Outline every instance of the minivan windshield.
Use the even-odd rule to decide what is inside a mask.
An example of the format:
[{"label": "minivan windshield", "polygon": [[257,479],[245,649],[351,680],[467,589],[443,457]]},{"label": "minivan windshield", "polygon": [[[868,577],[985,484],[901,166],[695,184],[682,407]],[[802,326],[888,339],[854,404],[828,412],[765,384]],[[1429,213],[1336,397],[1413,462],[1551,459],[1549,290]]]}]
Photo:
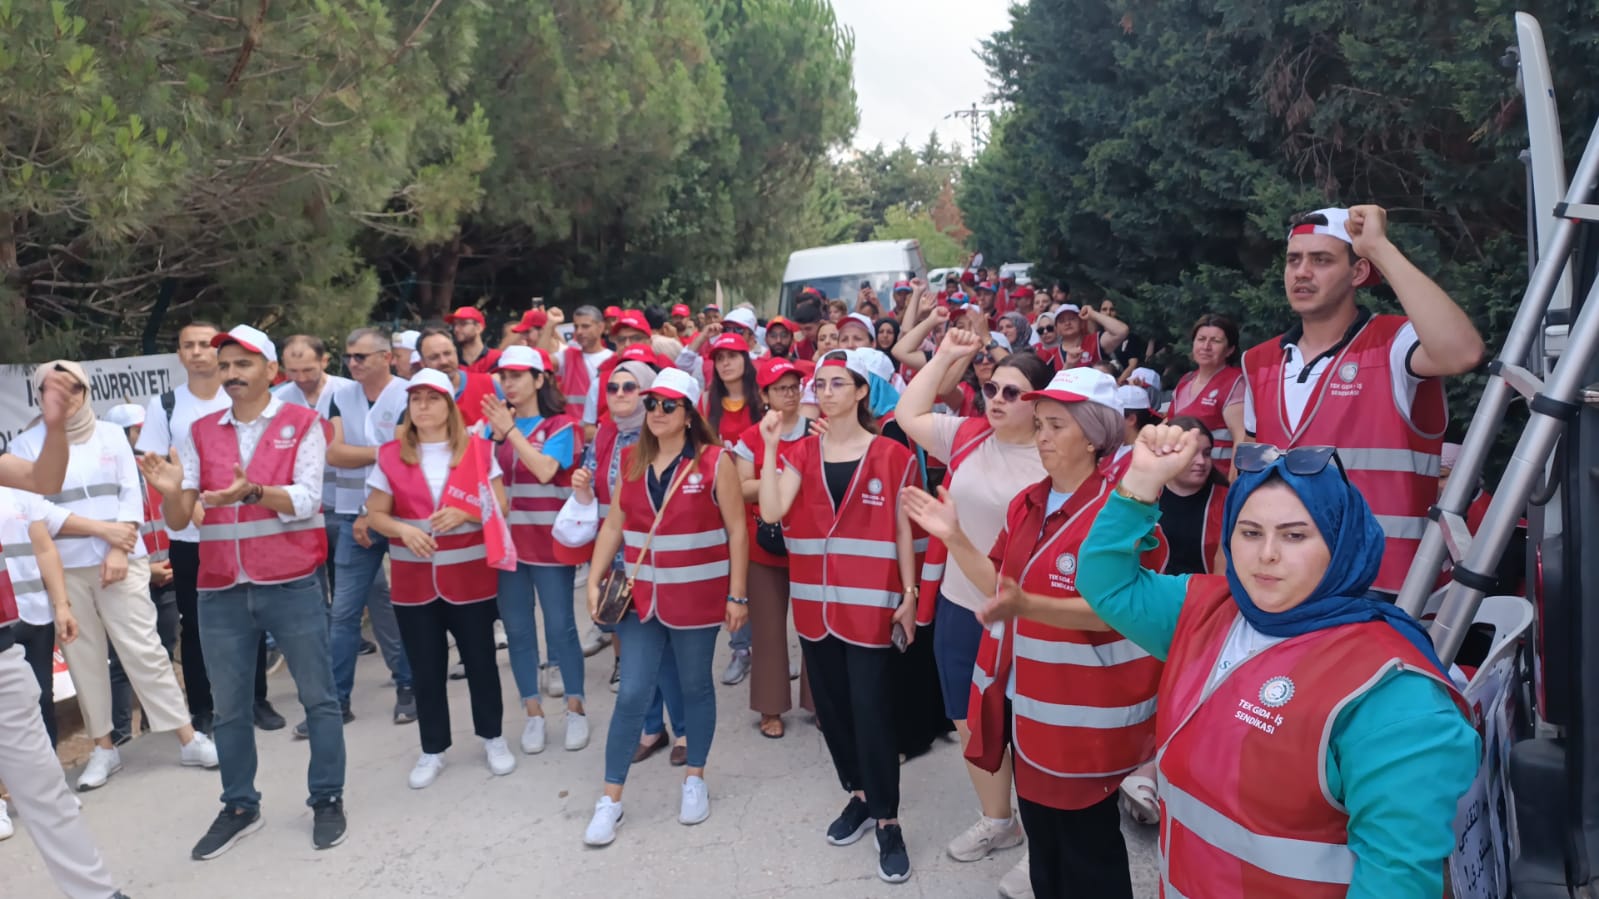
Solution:
[{"label": "minivan windshield", "polygon": [[783,315],[792,315],[796,298],[805,287],[811,287],[821,291],[828,300],[843,299],[852,313],[863,282],[869,282],[877,293],[880,303],[885,311],[890,307],[892,287],[895,281],[912,279],[914,273],[902,271],[870,272],[807,279],[783,284],[780,308]]}]

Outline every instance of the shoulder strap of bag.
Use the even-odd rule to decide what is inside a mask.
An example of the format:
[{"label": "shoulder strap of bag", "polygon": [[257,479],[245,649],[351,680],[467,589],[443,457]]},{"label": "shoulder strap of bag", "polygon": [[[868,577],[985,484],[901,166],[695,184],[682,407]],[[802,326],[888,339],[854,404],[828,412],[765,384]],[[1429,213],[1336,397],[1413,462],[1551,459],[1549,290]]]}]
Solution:
[{"label": "shoulder strap of bag", "polygon": [[653,523],[640,550],[640,554],[628,576],[628,583],[634,581],[648,554],[655,534],[664,517],[665,512],[676,492],[689,473],[697,468],[700,456],[697,452],[693,457],[682,460],[686,464],[682,464],[663,499]]}]

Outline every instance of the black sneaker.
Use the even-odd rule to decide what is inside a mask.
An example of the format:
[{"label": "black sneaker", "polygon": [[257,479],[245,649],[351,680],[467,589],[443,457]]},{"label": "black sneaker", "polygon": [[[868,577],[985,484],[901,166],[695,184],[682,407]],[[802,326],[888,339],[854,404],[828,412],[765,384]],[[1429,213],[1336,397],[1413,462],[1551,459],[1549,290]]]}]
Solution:
[{"label": "black sneaker", "polygon": [[210,860],[224,853],[242,838],[260,829],[264,821],[258,809],[252,810],[234,807],[225,807],[218,815],[206,834],[192,849],[191,856],[194,860]]},{"label": "black sneaker", "polygon": [[329,849],[342,843],[346,836],[347,823],[341,799],[331,799],[318,802],[313,805],[313,845],[318,850]]},{"label": "black sneaker", "polygon": [[[308,739],[308,720],[303,720],[294,727],[293,734],[295,739]],[[341,703],[342,718],[343,723],[347,725],[355,719],[350,703],[348,701]]]},{"label": "black sneaker", "polygon": [[415,722],[417,718],[417,705],[413,687],[401,686],[396,688],[396,701],[393,713],[393,720],[396,725]]},{"label": "black sneaker", "polygon": [[879,854],[879,866],[878,875],[883,881],[891,883],[902,883],[910,877],[910,862],[902,831],[899,825],[892,825],[877,826],[875,840]]},{"label": "black sneaker", "polygon": [[286,727],[286,721],[282,715],[278,713],[268,700],[263,699],[255,701],[253,711],[254,723],[256,727],[264,731],[275,731]]},{"label": "black sneaker", "polygon": [[377,646],[373,641],[362,638],[360,642],[358,653],[359,656],[365,656],[375,654],[378,650]]},{"label": "black sneaker", "polygon": [[830,844],[837,846],[851,845],[861,839],[871,826],[871,819],[865,801],[852,795],[849,802],[841,814],[827,828],[827,839]]}]

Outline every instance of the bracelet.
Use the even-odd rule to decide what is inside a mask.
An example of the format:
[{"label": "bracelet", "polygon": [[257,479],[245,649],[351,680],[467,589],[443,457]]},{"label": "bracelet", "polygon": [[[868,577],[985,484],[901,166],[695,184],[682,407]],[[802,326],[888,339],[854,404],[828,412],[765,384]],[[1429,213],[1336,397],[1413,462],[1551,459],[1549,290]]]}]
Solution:
[{"label": "bracelet", "polygon": [[1114,490],[1116,494],[1137,503],[1148,506],[1152,506],[1156,504],[1157,500],[1146,499],[1136,495],[1130,491],[1119,481]]},{"label": "bracelet", "polygon": [[727,596],[727,602],[742,606],[747,606],[750,600],[746,597],[739,597]]}]

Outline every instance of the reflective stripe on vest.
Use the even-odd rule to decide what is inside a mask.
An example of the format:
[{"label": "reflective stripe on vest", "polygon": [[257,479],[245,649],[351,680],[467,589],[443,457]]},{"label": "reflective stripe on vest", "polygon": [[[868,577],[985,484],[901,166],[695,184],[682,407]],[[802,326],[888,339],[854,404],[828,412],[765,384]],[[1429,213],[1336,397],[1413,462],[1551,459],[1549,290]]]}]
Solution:
[{"label": "reflective stripe on vest", "polygon": [[901,601],[901,594],[890,590],[880,590],[799,583],[792,583],[790,591],[791,598],[817,602],[883,609],[897,609]]},{"label": "reflective stripe on vest", "polygon": [[[1246,863],[1278,876],[1317,883],[1348,884],[1352,882],[1355,857],[1347,845],[1268,836],[1253,832],[1167,781],[1163,775],[1158,775],[1158,795],[1172,824],[1181,825],[1189,834]],[[1174,895],[1171,886],[1166,883],[1166,896]]]},{"label": "reflective stripe on vest", "polygon": [[510,486],[507,490],[507,498],[543,498],[563,500],[572,494],[572,488],[549,484],[519,483]]},{"label": "reflective stripe on vest", "polygon": [[898,559],[896,542],[890,541],[850,538],[822,538],[806,539],[786,537],[786,543],[791,554],[820,556],[826,554],[844,555],[893,561]]},{"label": "reflective stripe on vest", "polygon": [[921,569],[920,578],[924,581],[929,581],[934,580],[941,581],[944,575],[946,566],[943,562],[935,563],[931,561],[924,561]]},{"label": "reflective stripe on vest", "polygon": [[1126,639],[1100,645],[1046,640],[1019,634],[1015,638],[1014,646],[1016,657],[1049,664],[1068,664],[1080,666],[1105,667],[1133,662],[1151,656],[1148,652]]},{"label": "reflective stripe on vest", "polygon": [[1042,701],[1018,694],[1012,701],[1016,716],[1052,726],[1103,729],[1113,729],[1134,726],[1150,720],[1155,714],[1157,703],[1153,698],[1131,706],[1109,707],[1060,704]]},{"label": "reflective stripe on vest", "polygon": [[687,566],[677,566],[658,569],[654,565],[647,564],[640,566],[638,570],[637,579],[655,584],[664,584],[679,585],[725,578],[730,575],[730,564],[727,559],[714,562]]},{"label": "reflective stripe on vest", "polygon": [[118,482],[99,482],[84,486],[72,488],[44,497],[47,501],[59,505],[100,497],[113,496],[119,496],[121,488]]},{"label": "reflective stripe on vest", "polygon": [[151,535],[163,531],[165,527],[164,519],[159,518],[154,520],[141,523],[138,530],[139,535]]},{"label": "reflective stripe on vest", "polygon": [[[718,529],[693,533],[670,535],[657,534],[650,542],[651,552],[672,552],[711,548],[726,544],[726,530]],[[623,530],[624,546],[641,550],[648,536],[647,532]],[[608,507],[602,515],[608,514]]]},{"label": "reflective stripe on vest", "polygon": [[1370,471],[1393,472],[1438,477],[1441,467],[1441,456],[1404,449],[1347,447],[1339,446],[1337,451],[1346,471]]},{"label": "reflective stripe on vest", "polygon": [[323,514],[319,512],[306,519],[288,522],[275,518],[238,523],[212,524],[208,520],[199,526],[200,542],[219,541],[234,541],[251,538],[266,537],[295,532],[325,529],[325,520]]},{"label": "reflective stripe on vest", "polygon": [[559,511],[533,511],[512,509],[505,516],[507,523],[513,526],[520,525],[553,526],[559,515]]},{"label": "reflective stripe on vest", "polygon": [[1393,539],[1421,540],[1424,536],[1429,520],[1425,517],[1416,517],[1378,514],[1374,516],[1382,528],[1386,537]]},{"label": "reflective stripe on vest", "polygon": [[[38,573],[38,568],[34,552],[31,543],[16,543],[0,548],[0,559],[3,559],[5,564],[0,564],[0,573],[10,574],[6,569],[11,561],[15,560],[20,564],[26,561],[28,571]],[[25,580],[18,580],[13,576],[10,581],[14,594],[20,597],[32,594],[44,594],[47,590],[40,574]]]},{"label": "reflective stripe on vest", "polygon": [[402,541],[391,541],[389,549],[393,561],[438,566],[451,565],[474,561],[486,560],[486,546],[481,543],[462,548],[436,551],[429,557],[418,556],[410,551]]}]

